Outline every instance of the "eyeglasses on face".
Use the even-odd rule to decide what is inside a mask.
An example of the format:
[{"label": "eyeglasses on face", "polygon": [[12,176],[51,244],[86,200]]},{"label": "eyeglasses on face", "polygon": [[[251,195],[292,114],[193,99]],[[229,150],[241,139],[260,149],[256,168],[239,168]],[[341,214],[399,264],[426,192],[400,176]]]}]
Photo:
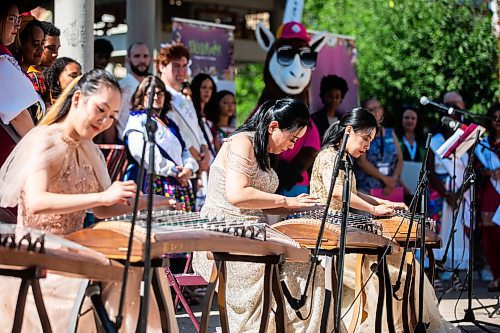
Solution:
[{"label": "eyeglasses on face", "polygon": [[290,65],[293,61],[296,54],[300,54],[299,55],[302,65],[306,68],[311,68],[311,69],[315,67],[317,62],[317,53],[308,48],[295,49],[290,46],[283,46],[278,48],[276,52],[277,58],[278,63],[282,66],[286,66]]},{"label": "eyeglasses on face", "polygon": [[[156,90],[155,93],[155,97],[161,98],[165,97],[165,92],[164,92],[160,90]],[[145,96],[148,97],[150,96],[151,90],[150,88]]]},{"label": "eyeglasses on face", "polygon": [[7,21],[14,25],[19,25],[21,22],[21,16],[11,15],[10,14],[7,18]]}]

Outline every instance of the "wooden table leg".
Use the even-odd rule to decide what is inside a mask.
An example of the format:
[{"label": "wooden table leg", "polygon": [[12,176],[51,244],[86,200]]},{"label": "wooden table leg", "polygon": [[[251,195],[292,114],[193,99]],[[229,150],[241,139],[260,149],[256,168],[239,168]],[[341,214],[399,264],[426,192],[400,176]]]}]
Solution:
[{"label": "wooden table leg", "polygon": [[276,333],[286,333],[286,316],[287,316],[285,303],[284,302],[284,296],[283,291],[281,286],[280,277],[279,266],[280,265],[276,264],[273,270],[272,279],[272,287],[273,295],[277,305],[275,317],[276,329]]},{"label": "wooden table leg", "polygon": [[152,284],[153,290],[156,300],[160,316],[162,332],[170,332],[169,321],[169,317],[166,300],[162,288],[159,276],[158,275],[158,268],[152,268]]},{"label": "wooden table leg", "polygon": [[259,333],[266,333],[269,319],[269,313],[271,310],[271,296],[272,284],[273,264],[266,264],[265,267],[264,281],[263,292],[263,300],[261,318]]},{"label": "wooden table leg", "polygon": [[[363,307],[363,297],[360,295],[356,300],[353,306],[353,314],[350,325],[348,331],[350,333],[354,333],[359,321],[360,313]],[[365,257],[363,254],[359,254],[357,258],[355,273],[355,296],[361,293],[362,283],[363,285],[362,276],[362,270],[363,262]]]},{"label": "wooden table leg", "polygon": [[225,261],[220,261],[219,279],[218,290],[217,301],[218,299],[219,314],[222,331],[225,333],[229,332],[229,326],[227,314],[226,296],[227,276],[227,269]]},{"label": "wooden table leg", "polygon": [[12,329],[12,333],[17,333],[21,332],[24,314],[26,299],[29,287],[29,283],[27,280],[23,279],[20,286],[17,300],[16,304],[16,308],[14,320],[14,324]]},{"label": "wooden table leg", "polygon": [[202,315],[200,327],[200,333],[206,333],[208,329],[209,319],[211,308],[213,298],[217,284],[221,262],[216,261],[210,277],[210,280],[207,286],[202,308]]}]

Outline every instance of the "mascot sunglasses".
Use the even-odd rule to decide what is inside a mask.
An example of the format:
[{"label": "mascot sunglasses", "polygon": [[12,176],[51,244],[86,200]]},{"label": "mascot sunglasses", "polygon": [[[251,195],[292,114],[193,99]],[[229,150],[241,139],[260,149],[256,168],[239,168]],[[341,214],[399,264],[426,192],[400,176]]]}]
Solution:
[{"label": "mascot sunglasses", "polygon": [[312,51],[310,48],[302,48],[297,50],[289,46],[281,46],[276,50],[277,58],[278,63],[282,66],[288,66],[294,61],[296,53],[297,55],[298,53],[302,64],[305,68],[313,68],[316,66],[317,58],[317,52]]}]

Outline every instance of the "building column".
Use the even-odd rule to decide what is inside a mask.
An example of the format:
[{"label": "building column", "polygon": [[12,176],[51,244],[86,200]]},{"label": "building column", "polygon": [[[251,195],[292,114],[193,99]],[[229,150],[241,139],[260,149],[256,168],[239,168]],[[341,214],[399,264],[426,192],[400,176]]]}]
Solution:
[{"label": "building column", "polygon": [[156,27],[156,20],[157,16],[156,11],[156,0],[127,0],[126,3],[127,38],[127,47],[133,43],[137,42],[141,42],[147,45],[152,52],[156,46],[156,36],[157,32]]},{"label": "building column", "polygon": [[59,55],[71,58],[79,62],[82,66],[82,71],[86,72],[94,68],[93,60],[94,24],[94,12],[95,0],[54,0],[54,23],[61,31],[61,46]]}]

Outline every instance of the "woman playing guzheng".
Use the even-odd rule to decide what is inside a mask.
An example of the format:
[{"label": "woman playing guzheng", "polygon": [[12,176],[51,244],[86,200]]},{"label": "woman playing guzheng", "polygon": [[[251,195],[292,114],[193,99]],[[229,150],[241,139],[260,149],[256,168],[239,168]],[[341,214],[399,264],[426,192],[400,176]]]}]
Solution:
[{"label": "woman playing guzheng", "polygon": [[[247,124],[240,128],[224,142],[215,160],[211,166],[206,201],[201,211],[202,215],[211,218],[231,218],[237,220],[254,217],[264,220],[264,210],[276,208],[303,208],[315,205],[316,199],[306,194],[302,194],[296,197],[286,197],[274,193],[278,185],[278,177],[270,166],[269,155],[279,153],[293,147],[295,142],[303,136],[310,123],[308,109],[302,101],[288,98],[264,103]],[[255,263],[229,262],[227,266],[227,309],[230,332],[258,332],[262,306],[264,265]],[[312,313],[303,322],[287,304],[288,325],[286,332],[319,332],[324,294],[324,276],[322,268],[319,268],[314,281],[314,290],[308,290],[308,300],[301,311],[305,314]],[[310,264],[284,263],[282,273],[293,296],[298,298],[302,292]],[[208,280],[213,264],[204,252],[195,252],[193,266],[195,271],[201,274]],[[268,329],[272,331],[275,327],[272,312]]]},{"label": "woman playing guzheng", "polygon": [[[86,209],[91,209],[96,216],[102,218],[130,212],[129,200],[135,196],[136,184],[132,181],[111,183],[103,156],[91,139],[111,126],[120,109],[121,97],[120,87],[112,75],[104,70],[94,70],[71,82],[38,126],[27,134],[14,149],[0,170],[0,206],[8,207],[18,205],[18,225],[33,228],[60,235],[66,235],[82,228]],[[46,279],[40,280],[44,300],[53,332],[67,332],[70,315],[81,280],[49,274]],[[20,279],[0,277],[0,323],[6,328],[12,326],[17,295]],[[129,277],[130,288],[125,309],[124,332],[134,331],[138,307],[138,291],[141,274],[133,270]],[[22,328],[24,332],[42,332],[33,300],[29,295]],[[112,318],[116,317],[117,302],[120,284],[103,284],[103,294]],[[161,197],[155,203],[161,205],[171,204],[167,198]],[[152,327],[160,331],[159,319],[152,319]],[[146,206],[146,197],[142,196],[140,202],[141,209]],[[86,327],[79,331],[90,332]]]},{"label": "woman playing guzheng", "polygon": [[[361,108],[355,108],[339,121],[331,125],[325,134],[322,149],[317,156],[312,169],[311,188],[311,195],[316,196],[326,205],[332,173],[345,130],[348,135],[346,146],[346,153],[342,160],[357,158],[367,151],[375,135],[378,125],[376,119],[368,110]],[[351,191],[350,208],[356,209],[367,212],[374,216],[380,216],[393,214],[395,208],[406,208],[404,203],[391,202],[356,191],[356,180],[353,173],[350,175],[351,181]],[[367,283],[364,289],[366,303],[364,310],[368,312],[368,317],[357,327],[357,332],[369,332],[374,331],[378,291],[378,283],[374,274],[370,280],[366,281],[371,272],[369,267],[378,260],[373,256],[367,256],[362,269],[363,281]],[[427,332],[453,332],[457,329],[442,318],[437,308],[435,295],[432,286],[426,276],[424,302],[424,322],[431,322]],[[355,295],[354,269],[358,254],[347,254],[345,260],[343,305],[350,305]],[[343,186],[345,172],[341,170],[336,180],[330,207],[334,210],[341,210]],[[392,286],[396,281],[402,254],[396,253],[388,257],[389,270]],[[396,332],[403,332],[402,315],[402,302],[393,298],[393,310]],[[401,287],[397,294],[399,299],[403,296]],[[414,307],[418,309],[417,300]],[[418,272],[416,276],[418,287]],[[386,325],[382,331],[386,331]]]}]

